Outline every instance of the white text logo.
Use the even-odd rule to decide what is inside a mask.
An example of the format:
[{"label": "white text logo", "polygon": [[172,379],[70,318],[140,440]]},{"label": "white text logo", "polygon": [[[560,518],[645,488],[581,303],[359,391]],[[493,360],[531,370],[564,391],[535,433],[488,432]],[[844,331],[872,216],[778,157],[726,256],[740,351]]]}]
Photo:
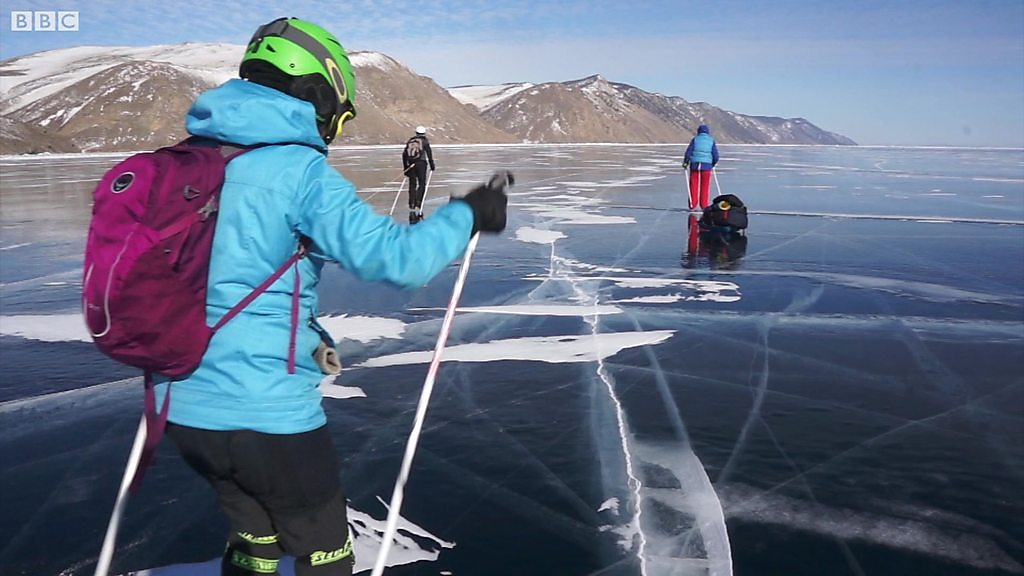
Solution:
[{"label": "white text logo", "polygon": [[79,30],[79,11],[11,11],[11,32],[74,32]]}]

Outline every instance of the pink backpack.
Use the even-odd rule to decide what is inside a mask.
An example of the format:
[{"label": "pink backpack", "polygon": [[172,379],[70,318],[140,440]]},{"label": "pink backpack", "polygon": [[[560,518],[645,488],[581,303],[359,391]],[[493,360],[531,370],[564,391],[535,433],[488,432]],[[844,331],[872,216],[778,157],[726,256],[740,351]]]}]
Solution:
[{"label": "pink backpack", "polygon": [[[209,265],[221,190],[228,161],[249,150],[204,140],[190,140],[152,152],[136,154],[118,163],[105,174],[94,191],[94,205],[86,244],[82,287],[84,319],[95,343],[103,353],[120,362],[145,370],[147,446],[152,453],[164,429],[169,405],[169,385],[162,414],[156,414],[152,376],[155,372],[175,379],[196,370],[215,332],[270,286],[306,253],[301,246],[275,273],[230,310],[212,327],[206,324],[206,297]],[[292,332],[288,369],[293,373],[299,278],[296,272],[293,296]]]}]

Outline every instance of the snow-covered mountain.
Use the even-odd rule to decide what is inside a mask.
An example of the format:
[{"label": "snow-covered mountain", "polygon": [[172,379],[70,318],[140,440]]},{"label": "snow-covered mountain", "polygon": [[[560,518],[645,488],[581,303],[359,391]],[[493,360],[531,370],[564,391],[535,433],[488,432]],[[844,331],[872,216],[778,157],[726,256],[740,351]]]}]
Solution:
[{"label": "snow-covered mountain", "polygon": [[451,94],[464,103],[475,106],[488,121],[524,140],[540,142],[587,142],[602,141],[639,143],[687,141],[700,124],[708,124],[718,142],[732,143],[819,144],[856,144],[847,137],[822,130],[802,118],[791,119],[746,115],[724,110],[703,102],[691,103],[680,97],[651,93],[627,84],[610,82],[598,74],[579,80],[536,85],[525,83],[490,86],[462,86],[450,89]]},{"label": "snow-covered mountain", "polygon": [[[44,130],[71,150],[139,150],[169,144],[184,137],[184,115],[192,101],[202,91],[235,77],[244,45],[191,43],[138,48],[80,47],[44,52],[0,62],[0,112],[6,125],[24,127],[17,132],[5,129],[0,137],[0,153],[19,153],[56,148],[35,143],[33,129]],[[435,142],[513,142],[516,138],[491,126],[472,108],[463,105],[430,79],[418,75],[388,56],[373,52],[354,52],[349,55],[356,72],[358,120],[346,126],[344,142],[351,144],[402,143],[418,124],[429,126]]]},{"label": "snow-covered mountain", "polygon": [[[805,120],[757,117],[728,112],[703,103],[689,103],[678,97],[667,97],[595,76],[576,81],[535,85],[529,83],[443,88],[380,52],[354,52],[349,55],[356,70],[358,119],[346,126],[343,144],[401,143],[417,124],[428,126],[434,143],[571,142],[686,142],[699,123],[710,124],[719,142],[853,144],[848,138],[820,130]],[[184,137],[184,112],[200,92],[236,76],[243,45],[190,43],[143,47],[78,47],[43,52],[0,62],[0,115],[3,129],[0,138],[0,153],[85,150],[141,150],[172,143]]]}]

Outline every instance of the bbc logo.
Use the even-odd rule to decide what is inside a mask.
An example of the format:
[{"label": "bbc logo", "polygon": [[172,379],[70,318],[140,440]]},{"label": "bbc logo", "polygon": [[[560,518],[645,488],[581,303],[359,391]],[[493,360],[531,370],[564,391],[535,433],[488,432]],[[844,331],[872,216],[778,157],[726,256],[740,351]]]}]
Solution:
[{"label": "bbc logo", "polygon": [[11,11],[11,31],[18,32],[25,31],[48,32],[73,32],[79,30],[79,11]]}]

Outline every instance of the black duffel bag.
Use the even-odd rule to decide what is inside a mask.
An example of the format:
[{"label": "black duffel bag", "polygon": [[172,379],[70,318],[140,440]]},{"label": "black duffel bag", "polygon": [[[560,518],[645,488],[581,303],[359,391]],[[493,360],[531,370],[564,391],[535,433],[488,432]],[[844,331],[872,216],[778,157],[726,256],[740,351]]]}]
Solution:
[{"label": "black duffel bag", "polygon": [[735,231],[746,229],[748,224],[747,208],[740,198],[732,194],[726,194],[715,197],[712,201],[711,205],[704,209],[700,222],[704,227],[722,228],[731,229]]}]

